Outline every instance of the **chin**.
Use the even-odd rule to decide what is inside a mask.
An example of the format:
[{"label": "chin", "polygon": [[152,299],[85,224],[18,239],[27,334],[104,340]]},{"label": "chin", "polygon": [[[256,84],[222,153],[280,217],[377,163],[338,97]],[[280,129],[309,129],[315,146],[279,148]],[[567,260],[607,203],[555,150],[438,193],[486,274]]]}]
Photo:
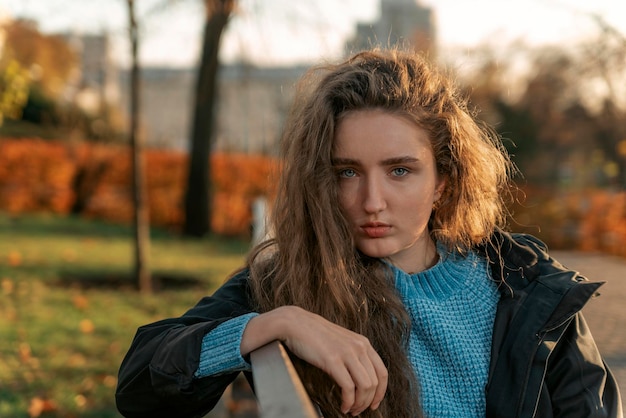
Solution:
[{"label": "chin", "polygon": [[370,257],[377,258],[384,258],[392,256],[396,252],[386,248],[382,248],[379,246],[366,245],[362,245],[357,247],[362,253]]}]

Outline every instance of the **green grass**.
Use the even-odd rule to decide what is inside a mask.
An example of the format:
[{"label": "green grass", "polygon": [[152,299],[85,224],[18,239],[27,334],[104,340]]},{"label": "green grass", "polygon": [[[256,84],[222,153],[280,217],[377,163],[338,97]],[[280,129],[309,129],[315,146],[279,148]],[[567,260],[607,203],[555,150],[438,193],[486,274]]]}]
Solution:
[{"label": "green grass", "polygon": [[249,246],[245,241],[210,238],[199,240],[186,240],[163,231],[152,231],[150,270],[158,278],[167,278],[159,291],[151,295],[141,295],[132,286],[131,273],[133,264],[132,230],[128,227],[69,217],[65,218],[42,215],[13,218],[0,212],[0,416],[20,418],[35,415],[37,405],[50,409],[41,417],[119,417],[114,405],[114,392],[118,367],[138,326],[164,318],[181,315],[202,297],[211,293],[232,271],[241,266]]}]

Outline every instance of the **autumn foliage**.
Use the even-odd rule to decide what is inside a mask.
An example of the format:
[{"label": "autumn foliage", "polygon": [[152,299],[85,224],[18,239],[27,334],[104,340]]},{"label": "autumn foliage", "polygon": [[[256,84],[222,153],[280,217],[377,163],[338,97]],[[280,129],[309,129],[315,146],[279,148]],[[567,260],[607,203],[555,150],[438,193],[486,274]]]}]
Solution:
[{"label": "autumn foliage", "polygon": [[575,249],[585,251],[597,251],[626,257],[626,192],[607,189],[587,189],[555,190],[555,188],[529,187],[523,191],[524,198],[512,208],[514,222],[511,226],[514,230],[531,233],[538,236],[554,249]]},{"label": "autumn foliage", "polygon": [[76,167],[66,146],[59,143],[45,142],[40,140],[14,141],[2,140],[0,144],[0,208],[13,213],[39,211],[51,211],[57,213],[66,213],[71,207],[73,198],[72,181],[76,171]]},{"label": "autumn foliage", "polygon": [[[62,214],[75,213],[87,217],[129,224],[132,219],[130,152],[129,147],[86,143],[74,144],[33,139],[5,140],[0,140],[0,210],[15,213],[47,211]],[[521,202],[512,207],[513,216],[512,229],[537,235],[553,248],[599,251],[626,256],[626,192],[600,189],[586,190],[556,190],[552,188],[529,187],[523,190]],[[221,235],[249,236],[252,219],[252,202],[260,196],[271,198],[275,192],[278,161],[268,156],[239,154],[214,154],[211,161],[213,186],[213,230]],[[184,153],[154,149],[145,151],[150,218],[153,225],[178,230],[182,225],[184,213],[182,205],[187,172],[187,157]]]},{"label": "autumn foliage", "polygon": [[61,93],[68,79],[70,79],[78,64],[77,56],[68,43],[62,36],[51,36],[42,34],[32,21],[24,20],[16,20],[5,25],[4,29],[6,38],[5,49],[0,59],[0,68],[3,61],[8,62],[15,61],[19,63],[22,68],[29,68],[36,72],[35,77],[45,94],[56,97]]},{"label": "autumn foliage", "polygon": [[[129,148],[124,146],[83,143],[74,144],[34,139],[2,139],[0,143],[0,210],[15,213],[48,211],[60,214],[76,213],[88,217],[129,224],[132,220],[131,157]],[[259,155],[231,154],[214,154],[211,159],[214,200],[212,228],[218,234],[245,236],[249,234],[252,214],[251,205],[258,196],[273,196],[276,182],[271,180],[277,169],[276,159]],[[187,156],[179,152],[153,149],[145,152],[151,225],[177,229],[182,226],[184,211],[182,205],[187,173]]]}]

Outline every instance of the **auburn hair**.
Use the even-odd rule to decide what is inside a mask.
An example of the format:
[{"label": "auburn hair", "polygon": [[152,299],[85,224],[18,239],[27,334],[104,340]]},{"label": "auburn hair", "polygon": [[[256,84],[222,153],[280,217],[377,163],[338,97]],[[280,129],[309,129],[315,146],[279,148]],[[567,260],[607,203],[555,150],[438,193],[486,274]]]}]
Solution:
[{"label": "auburn hair", "polygon": [[[338,203],[337,177],[331,162],[336,125],[346,113],[366,109],[378,109],[408,118],[429,134],[439,175],[447,181],[443,194],[431,215],[429,229],[433,239],[452,250],[465,250],[487,241],[493,230],[505,221],[505,206],[501,197],[508,184],[512,166],[499,138],[468,110],[467,102],[456,90],[451,80],[419,54],[392,49],[360,52],[342,63],[311,68],[298,84],[294,102],[284,128],[281,143],[281,173],[278,192],[270,217],[272,237],[254,248],[248,259],[252,295],[260,313],[285,305],[296,305],[367,337],[386,365],[389,374],[388,391],[378,410],[365,410],[361,417],[420,417],[419,386],[407,355],[407,344],[411,322],[395,288],[393,276],[384,262],[368,257],[356,250],[349,225]],[[320,407],[325,417],[345,416],[340,411],[341,391],[332,379],[322,371],[298,359],[293,360],[311,397]]]}]

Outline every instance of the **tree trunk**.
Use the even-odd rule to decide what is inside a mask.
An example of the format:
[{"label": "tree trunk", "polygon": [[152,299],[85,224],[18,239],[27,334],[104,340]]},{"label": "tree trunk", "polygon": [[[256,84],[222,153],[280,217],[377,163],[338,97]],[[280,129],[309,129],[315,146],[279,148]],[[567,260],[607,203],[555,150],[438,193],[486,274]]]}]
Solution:
[{"label": "tree trunk", "polygon": [[221,36],[226,25],[234,4],[234,0],[205,0],[207,14],[204,30],[201,61],[197,76],[194,109],[191,133],[191,144],[186,194],[184,203],[185,211],[184,235],[197,237],[201,237],[211,232],[210,222],[211,214],[210,154],[214,136],[216,120],[215,100],[217,93],[218,54]]},{"label": "tree trunk", "polygon": [[129,12],[129,32],[131,44],[132,62],[131,72],[130,117],[130,137],[132,160],[132,175],[134,214],[134,226],[135,242],[134,253],[135,257],[134,276],[139,289],[143,293],[152,293],[152,280],[149,269],[149,252],[150,246],[149,223],[149,216],[146,193],[142,138],[139,132],[140,104],[140,75],[138,59],[138,28],[134,10],[134,0],[127,0]]}]

